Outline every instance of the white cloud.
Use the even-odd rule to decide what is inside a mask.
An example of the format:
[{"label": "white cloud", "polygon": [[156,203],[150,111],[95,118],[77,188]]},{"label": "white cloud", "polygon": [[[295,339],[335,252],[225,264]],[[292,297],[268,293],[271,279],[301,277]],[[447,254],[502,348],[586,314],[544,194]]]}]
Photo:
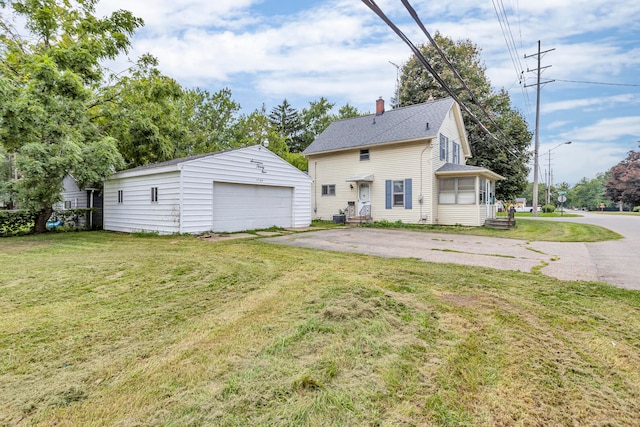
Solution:
[{"label": "white cloud", "polygon": [[623,138],[630,140],[637,139],[637,136],[640,135],[640,116],[629,116],[625,117],[616,117],[603,119],[591,125],[573,129],[563,133],[562,136],[568,139],[599,142],[597,141],[604,141],[608,142]]},{"label": "white cloud", "polygon": [[545,103],[543,110],[544,114],[548,114],[560,111],[572,111],[589,108],[595,108],[604,109],[619,106],[622,104],[627,104],[631,105],[640,103],[640,99],[636,96],[632,94],[621,94],[612,96],[592,98],[572,99],[555,102]]}]

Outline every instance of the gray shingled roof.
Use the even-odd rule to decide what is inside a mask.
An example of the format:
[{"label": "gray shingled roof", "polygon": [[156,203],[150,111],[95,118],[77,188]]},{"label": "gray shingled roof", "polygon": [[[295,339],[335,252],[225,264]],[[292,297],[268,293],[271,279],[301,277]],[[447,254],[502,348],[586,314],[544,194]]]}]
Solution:
[{"label": "gray shingled roof", "polygon": [[446,98],[441,100],[433,101],[387,111],[380,115],[373,114],[334,122],[322,133],[315,139],[303,153],[305,155],[373,145],[435,137],[454,102],[452,98]]},{"label": "gray shingled roof", "polygon": [[476,173],[482,176],[489,177],[496,180],[505,178],[498,174],[488,169],[481,167],[449,163],[446,163],[442,166],[436,170],[436,175],[441,174],[467,173]]},{"label": "gray shingled roof", "polygon": [[178,158],[170,160],[157,163],[149,164],[133,168],[120,171],[118,172],[123,172],[136,171],[150,169],[158,168],[168,166],[180,164],[184,162],[206,157],[214,156],[232,151],[238,150],[239,148],[224,150],[221,151],[208,153],[181,158]]}]

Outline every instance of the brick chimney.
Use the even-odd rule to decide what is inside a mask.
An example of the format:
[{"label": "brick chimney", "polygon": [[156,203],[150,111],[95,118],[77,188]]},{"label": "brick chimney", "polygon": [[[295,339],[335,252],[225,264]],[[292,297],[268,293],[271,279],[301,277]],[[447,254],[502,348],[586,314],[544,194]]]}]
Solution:
[{"label": "brick chimney", "polygon": [[385,111],[384,105],[384,101],[381,96],[380,98],[376,100],[376,115],[382,115]]}]

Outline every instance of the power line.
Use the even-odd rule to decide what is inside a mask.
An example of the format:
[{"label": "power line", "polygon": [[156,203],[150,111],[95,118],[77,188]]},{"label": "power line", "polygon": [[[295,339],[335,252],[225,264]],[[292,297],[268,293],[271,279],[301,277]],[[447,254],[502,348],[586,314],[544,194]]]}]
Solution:
[{"label": "power line", "polygon": [[640,87],[640,84],[615,83],[599,82],[585,81],[567,80],[557,79],[553,79],[556,81],[560,82],[577,83],[582,84],[603,85],[615,86],[636,87]]},{"label": "power line", "polygon": [[[470,95],[472,101],[481,111],[488,120],[494,125],[496,129],[510,146],[513,150],[518,151],[515,145],[494,120],[492,116],[487,112],[485,108],[476,97],[474,93],[462,78],[435,40],[428,31],[422,22],[415,10],[411,5],[408,0],[401,0],[407,10],[416,23],[427,37],[442,59],[452,72],[456,79],[461,83],[463,87]],[[510,154],[515,155],[512,151]]]},{"label": "power line", "polygon": [[[381,18],[409,47],[420,62],[440,85],[458,104],[463,111],[468,114],[471,119],[489,136],[498,142],[501,142],[474,114],[433,68],[429,62],[422,53],[400,29],[387,17],[374,0],[362,0],[362,2]],[[497,129],[505,138],[508,143],[514,147],[515,151],[518,151],[510,140],[504,134],[499,126],[495,123],[487,112],[481,108],[487,117],[495,124]],[[505,150],[515,157],[518,156],[507,147],[503,146]],[[418,23],[426,34],[428,33],[418,18]],[[461,80],[464,86],[470,91],[467,85]],[[403,0],[403,4],[407,5],[409,3]],[[458,74],[453,67],[454,74]],[[477,106],[482,107],[479,102]],[[445,57],[445,62],[449,61]],[[473,98],[474,94],[470,92]],[[434,41],[432,42],[437,46]]]},{"label": "power line", "polygon": [[373,0],[361,0],[366,5],[375,13],[406,43],[426,69],[431,73],[434,78],[449,95],[457,102],[464,111],[468,113],[473,120],[484,130],[491,136],[497,140],[497,139],[473,114],[462,102],[454,91],[448,86],[423,55],[420,51],[402,31],[389,19]]}]

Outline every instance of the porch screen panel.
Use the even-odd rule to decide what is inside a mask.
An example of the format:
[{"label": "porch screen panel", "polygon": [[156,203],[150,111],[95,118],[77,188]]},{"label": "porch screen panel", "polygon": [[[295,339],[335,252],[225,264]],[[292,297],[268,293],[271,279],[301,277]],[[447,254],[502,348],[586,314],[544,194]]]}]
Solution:
[{"label": "porch screen panel", "polygon": [[456,204],[455,193],[455,185],[456,179],[439,179],[439,204]]},{"label": "porch screen panel", "polygon": [[457,204],[476,204],[475,177],[471,178],[458,178],[458,195]]}]

